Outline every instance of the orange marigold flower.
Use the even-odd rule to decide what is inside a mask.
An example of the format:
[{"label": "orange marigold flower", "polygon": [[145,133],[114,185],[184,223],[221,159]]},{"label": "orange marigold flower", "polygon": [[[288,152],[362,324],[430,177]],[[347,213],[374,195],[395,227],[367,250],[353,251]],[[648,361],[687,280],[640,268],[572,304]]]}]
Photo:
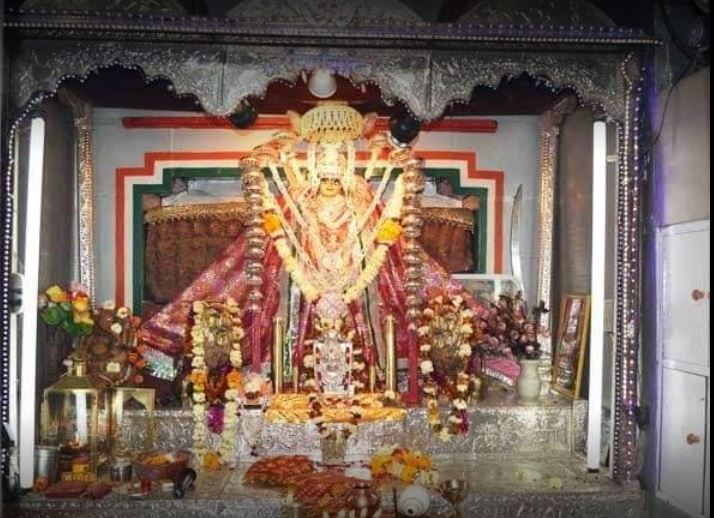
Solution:
[{"label": "orange marigold flower", "polygon": [[402,229],[400,223],[390,219],[383,222],[380,226],[377,233],[377,242],[387,244],[392,244],[398,238],[400,234]]},{"label": "orange marigold flower", "polygon": [[371,459],[370,465],[371,471],[375,474],[382,474],[386,473],[386,467],[390,462],[390,458],[382,456],[376,456]]},{"label": "orange marigold flower", "polygon": [[79,295],[71,302],[76,313],[82,313],[86,312],[90,310],[90,302],[89,297],[83,295]]},{"label": "orange marigold flower", "polygon": [[207,376],[205,372],[199,371],[193,371],[190,376],[191,383],[195,386],[204,386],[207,382]]},{"label": "orange marigold flower", "polygon": [[415,466],[411,466],[407,465],[402,468],[400,475],[400,481],[406,483],[410,483],[414,481],[418,472],[417,468]]},{"label": "orange marigold flower", "polygon": [[420,470],[427,471],[431,469],[432,465],[432,461],[429,457],[422,455],[416,454],[416,465]]},{"label": "orange marigold flower", "polygon": [[275,213],[271,212],[266,212],[263,216],[263,227],[266,232],[271,235],[282,230],[282,226],[279,217]]},{"label": "orange marigold flower", "polygon": [[136,363],[135,364],[136,367],[140,369],[144,368],[146,365],[146,361],[143,359],[138,359]]},{"label": "orange marigold flower", "polygon": [[138,354],[134,352],[130,352],[128,355],[128,361],[133,364],[136,363],[139,357],[139,355]]},{"label": "orange marigold flower", "polygon": [[242,383],[242,377],[239,371],[234,369],[226,375],[226,379],[228,387],[232,389],[237,389],[241,387]]},{"label": "orange marigold flower", "polygon": [[218,453],[212,452],[207,452],[204,457],[203,462],[203,466],[205,470],[212,471],[216,471],[220,470],[220,457]]}]

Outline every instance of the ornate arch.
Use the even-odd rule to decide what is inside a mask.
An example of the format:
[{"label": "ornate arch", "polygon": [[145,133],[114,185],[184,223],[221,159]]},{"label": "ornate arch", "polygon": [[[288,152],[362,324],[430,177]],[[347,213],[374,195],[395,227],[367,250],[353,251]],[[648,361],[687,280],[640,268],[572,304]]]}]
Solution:
[{"label": "ornate arch", "polygon": [[[560,26],[520,25],[516,15],[508,24],[492,26],[488,7],[500,2],[531,6],[526,0],[488,0],[477,6],[459,25],[439,26],[411,20],[402,24],[359,28],[350,22],[336,28],[318,25],[286,28],[269,19],[248,28],[234,20],[186,20],[178,18],[98,18],[32,13],[9,17],[7,29],[21,31],[10,57],[10,99],[15,111],[6,149],[11,152],[17,122],[48,96],[54,96],[65,81],[71,78],[83,81],[94,71],[113,65],[142,70],[148,82],[159,77],[170,81],[177,95],[194,95],[206,111],[215,115],[228,115],[245,96],[262,96],[272,81],[296,82],[301,71],[327,67],[357,83],[375,83],[386,102],[402,101],[414,115],[424,120],[437,119],[452,102],[468,102],[476,85],[496,87],[504,77],[529,74],[555,89],[568,87],[577,92],[581,104],[596,106],[619,123],[620,137],[618,204],[617,319],[615,437],[614,476],[623,483],[633,480],[636,462],[637,358],[639,344],[641,188],[642,178],[638,153],[638,106],[641,93],[640,57],[635,52],[653,41],[647,36],[601,24],[561,30]],[[3,260],[10,251],[13,179],[10,163],[2,183]],[[7,329],[9,316],[6,291],[1,295],[0,327]],[[573,0],[538,0],[538,5],[580,5],[587,4]],[[9,266],[2,271],[3,286],[8,284]],[[600,19],[598,14],[587,10],[588,19]],[[3,334],[3,351],[10,340]],[[551,12],[549,19],[558,20],[558,13]]]},{"label": "ornate arch", "polygon": [[621,71],[628,54],[603,54],[593,55],[486,51],[477,53],[391,49],[341,49],[225,46],[199,47],[172,44],[98,43],[90,46],[82,42],[67,42],[50,46],[27,44],[16,53],[11,65],[11,102],[16,107],[29,107],[42,95],[54,95],[65,80],[72,78],[83,81],[91,74],[105,67],[116,65],[143,71],[147,82],[160,78],[170,80],[177,95],[194,95],[207,113],[220,116],[230,114],[241,100],[249,96],[264,96],[270,83],[275,81],[296,82],[302,71],[325,67],[351,79],[355,84],[372,83],[379,87],[386,103],[402,101],[416,117],[427,121],[439,118],[452,102],[469,102],[476,86],[497,87],[503,78],[527,74],[544,82],[554,90],[567,87],[576,91],[582,104],[597,106],[615,120],[623,120],[625,112],[625,82]]}]

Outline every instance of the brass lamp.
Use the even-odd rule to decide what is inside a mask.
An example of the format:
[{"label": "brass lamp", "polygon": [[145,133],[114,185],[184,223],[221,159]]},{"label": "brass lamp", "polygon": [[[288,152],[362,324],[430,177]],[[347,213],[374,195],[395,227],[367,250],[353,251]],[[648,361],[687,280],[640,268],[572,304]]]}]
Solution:
[{"label": "brass lamp", "polygon": [[59,447],[59,466],[61,474],[70,473],[81,477],[96,474],[98,456],[97,449],[99,430],[99,392],[86,375],[86,361],[79,359],[74,359],[69,372],[44,391],[41,412],[41,441],[43,445]]}]

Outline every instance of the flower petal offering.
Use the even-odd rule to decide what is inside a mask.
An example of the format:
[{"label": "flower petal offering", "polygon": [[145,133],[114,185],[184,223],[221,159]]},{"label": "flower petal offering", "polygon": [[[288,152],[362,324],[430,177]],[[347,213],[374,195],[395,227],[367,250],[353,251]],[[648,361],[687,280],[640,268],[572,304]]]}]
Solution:
[{"label": "flower petal offering", "polygon": [[391,446],[378,452],[370,461],[370,468],[373,478],[379,480],[393,479],[405,484],[417,484],[427,486],[434,486],[438,481],[438,475],[431,457],[421,452],[398,446]]}]

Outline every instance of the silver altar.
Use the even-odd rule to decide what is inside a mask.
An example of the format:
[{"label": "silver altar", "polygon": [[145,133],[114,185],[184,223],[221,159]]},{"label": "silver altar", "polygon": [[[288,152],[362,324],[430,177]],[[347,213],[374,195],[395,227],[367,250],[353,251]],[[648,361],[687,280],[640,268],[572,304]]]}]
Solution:
[{"label": "silver altar", "polygon": [[[410,408],[404,421],[365,422],[358,425],[356,433],[349,438],[346,459],[350,461],[365,460],[381,448],[397,443],[420,450],[440,459],[477,459],[484,456],[496,456],[506,458],[546,459],[556,456],[566,458],[585,449],[587,400],[570,401],[559,396],[544,397],[540,406],[520,406],[516,394],[498,391],[489,393],[485,399],[473,405],[469,410],[470,431],[465,435],[454,437],[450,442],[441,442],[430,433],[423,408]],[[237,430],[238,443],[237,454],[239,462],[249,462],[259,456],[290,454],[303,454],[320,461],[320,438],[316,427],[312,425],[269,423],[264,421],[262,409],[248,409],[243,411]],[[156,411],[155,447],[162,449],[191,448],[194,416],[190,409]],[[143,444],[141,423],[146,417],[143,411],[125,412],[122,432],[129,444]]]}]

